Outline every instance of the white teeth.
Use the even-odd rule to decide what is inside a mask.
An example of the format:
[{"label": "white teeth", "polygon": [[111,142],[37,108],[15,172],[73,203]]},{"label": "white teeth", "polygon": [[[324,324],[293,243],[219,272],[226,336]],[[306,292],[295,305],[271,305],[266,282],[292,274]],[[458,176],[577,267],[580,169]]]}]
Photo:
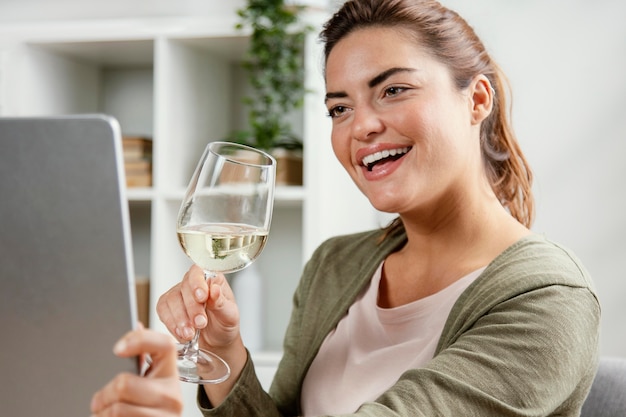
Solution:
[{"label": "white teeth", "polygon": [[404,154],[408,152],[409,147],[405,147],[403,148],[393,149],[381,151],[375,153],[367,156],[362,160],[362,165],[367,166],[382,159],[400,154]]}]

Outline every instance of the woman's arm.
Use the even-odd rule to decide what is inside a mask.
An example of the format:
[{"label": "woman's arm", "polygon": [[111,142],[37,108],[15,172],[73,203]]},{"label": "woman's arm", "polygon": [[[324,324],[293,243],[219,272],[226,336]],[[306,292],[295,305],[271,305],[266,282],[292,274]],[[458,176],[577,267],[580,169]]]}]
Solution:
[{"label": "woman's arm", "polygon": [[600,310],[596,298],[588,289],[566,287],[557,285],[538,289],[500,303],[459,335],[455,335],[425,367],[406,371],[396,384],[374,402],[364,404],[356,413],[349,415],[355,417],[396,417],[409,415],[415,417],[446,416],[507,416],[511,417],[548,416],[577,416],[593,379],[597,360],[598,329]]}]

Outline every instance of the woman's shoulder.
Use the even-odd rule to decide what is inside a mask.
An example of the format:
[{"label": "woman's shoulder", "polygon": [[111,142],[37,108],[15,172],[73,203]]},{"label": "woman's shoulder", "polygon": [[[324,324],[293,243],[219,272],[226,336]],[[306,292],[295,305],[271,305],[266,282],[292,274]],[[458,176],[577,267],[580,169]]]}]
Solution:
[{"label": "woman's shoulder", "polygon": [[493,260],[474,283],[476,287],[488,292],[493,292],[496,288],[507,289],[504,293],[527,292],[537,288],[557,285],[585,288],[595,294],[595,289],[591,276],[581,261],[572,250],[539,234],[530,234],[511,245]]},{"label": "woman's shoulder", "polygon": [[547,284],[557,284],[574,286],[593,287],[593,283],[589,274],[582,262],[571,249],[540,234],[530,234],[513,244],[492,261],[485,271],[485,274],[496,273],[521,278],[538,280]]},{"label": "woman's shoulder", "polygon": [[[445,340],[449,341],[473,325],[484,316],[496,310],[502,311],[507,309],[517,314],[536,310],[543,302],[555,306],[559,303],[564,303],[573,308],[581,307],[580,313],[595,317],[599,314],[599,301],[591,277],[580,260],[570,249],[539,234],[531,234],[521,239],[506,249],[491,262],[480,275],[459,297],[451,312],[446,325]],[[564,314],[559,308],[543,310],[555,315]],[[590,309],[590,305],[596,306]],[[446,345],[442,342],[440,346]]]}]

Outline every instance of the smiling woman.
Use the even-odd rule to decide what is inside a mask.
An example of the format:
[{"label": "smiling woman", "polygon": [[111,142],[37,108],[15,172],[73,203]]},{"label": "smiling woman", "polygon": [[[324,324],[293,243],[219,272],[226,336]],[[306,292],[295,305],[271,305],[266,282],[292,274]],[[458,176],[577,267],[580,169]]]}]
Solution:
[{"label": "smiling woman", "polygon": [[[249,408],[234,404],[232,398],[247,399],[251,374],[244,369],[225,402],[212,387],[205,387],[204,415],[226,415],[232,406],[241,415],[254,415],[253,408],[269,415],[333,415],[343,413],[386,415],[501,415],[526,415],[525,404],[533,404],[539,415],[577,415],[592,378],[597,350],[599,306],[584,269],[569,251],[529,230],[533,218],[532,174],[508,121],[504,78],[471,28],[455,13],[433,1],[355,0],[346,2],[326,25],[321,37],[325,43],[326,106],[332,121],[332,145],[338,160],[375,208],[400,215],[387,229],[333,239],[323,244],[309,261],[296,296],[293,315],[285,341],[285,353],[266,402]],[[573,302],[584,319],[574,320],[562,310],[562,304]],[[546,269],[559,273],[546,275]]]},{"label": "smiling woman", "polygon": [[234,372],[226,383],[199,388],[199,404],[204,416],[416,416],[420,415],[519,416],[578,416],[594,376],[597,360],[600,308],[589,274],[571,251],[529,229],[533,219],[532,173],[516,140],[507,114],[504,78],[471,27],[458,14],[433,0],[347,0],[326,24],[321,36],[325,44],[326,106],[332,121],[331,141],[335,155],[358,188],[376,209],[399,216],[386,228],[332,238],[322,244],[307,263],[294,297],[293,311],[284,342],[284,354],[269,392],[264,391],[238,331],[237,306],[225,279],[219,288],[207,288],[201,273],[194,268],[158,302],[159,316],[173,334],[199,318],[214,324],[201,330],[205,347],[227,358]]}]

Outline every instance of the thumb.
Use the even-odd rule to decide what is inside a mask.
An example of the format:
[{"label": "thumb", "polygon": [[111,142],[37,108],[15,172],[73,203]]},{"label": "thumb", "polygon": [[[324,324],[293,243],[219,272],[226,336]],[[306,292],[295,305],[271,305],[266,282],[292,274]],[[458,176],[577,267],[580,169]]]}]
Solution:
[{"label": "thumb", "polygon": [[157,378],[171,377],[177,375],[177,368],[176,363],[177,359],[176,348],[174,341],[170,336],[150,330],[140,328],[124,335],[115,345],[113,350],[115,354],[121,357],[128,357],[146,355],[151,357],[150,377]]}]

